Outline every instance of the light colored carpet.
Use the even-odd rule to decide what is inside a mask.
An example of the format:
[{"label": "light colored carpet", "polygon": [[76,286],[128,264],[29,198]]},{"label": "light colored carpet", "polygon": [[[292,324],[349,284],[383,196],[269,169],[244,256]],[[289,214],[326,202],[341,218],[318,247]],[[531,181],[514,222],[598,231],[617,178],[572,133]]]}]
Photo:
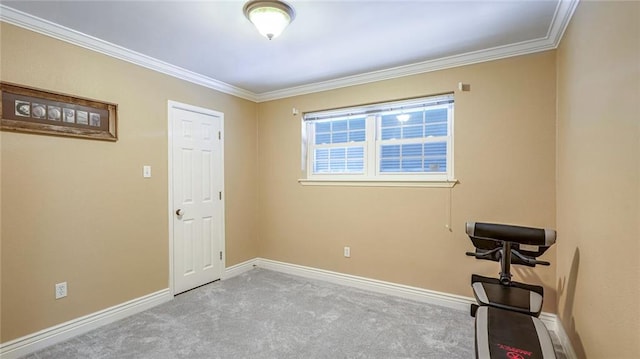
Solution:
[{"label": "light colored carpet", "polygon": [[172,301],[27,356],[28,359],[59,358],[249,358],[474,358],[474,319],[465,312],[360,290],[262,269],[255,269],[236,277],[204,286],[178,296]]}]

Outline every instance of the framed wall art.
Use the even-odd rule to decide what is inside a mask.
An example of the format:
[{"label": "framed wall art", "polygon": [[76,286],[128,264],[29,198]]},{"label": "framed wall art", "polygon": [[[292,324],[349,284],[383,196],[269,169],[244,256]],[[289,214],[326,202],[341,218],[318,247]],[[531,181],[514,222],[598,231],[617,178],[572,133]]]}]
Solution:
[{"label": "framed wall art", "polygon": [[110,103],[52,92],[48,91],[4,82],[0,82],[0,110],[1,118],[0,129],[4,131],[12,131],[84,138],[111,141],[117,141],[117,105]]}]

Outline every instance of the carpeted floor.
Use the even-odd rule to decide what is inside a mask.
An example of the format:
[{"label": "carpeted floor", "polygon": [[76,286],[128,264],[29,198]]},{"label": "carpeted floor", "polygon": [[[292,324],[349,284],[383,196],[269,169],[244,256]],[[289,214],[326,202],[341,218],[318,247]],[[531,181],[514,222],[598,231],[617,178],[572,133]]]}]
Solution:
[{"label": "carpeted floor", "polygon": [[155,358],[399,358],[474,358],[474,339],[473,318],[466,313],[443,307],[426,304],[262,269],[255,269],[236,277],[204,286],[178,296],[172,301],[32,354],[26,357],[30,359],[51,358]]}]

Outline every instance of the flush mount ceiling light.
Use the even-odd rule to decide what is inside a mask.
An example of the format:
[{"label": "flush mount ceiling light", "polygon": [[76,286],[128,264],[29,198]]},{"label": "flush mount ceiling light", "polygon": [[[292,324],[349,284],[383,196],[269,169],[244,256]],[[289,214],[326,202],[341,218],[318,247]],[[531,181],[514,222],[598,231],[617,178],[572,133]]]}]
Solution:
[{"label": "flush mount ceiling light", "polygon": [[250,1],[244,5],[243,11],[245,15],[255,26],[261,34],[270,40],[281,34],[282,32],[295,17],[295,12],[293,8],[287,4],[281,1]]}]

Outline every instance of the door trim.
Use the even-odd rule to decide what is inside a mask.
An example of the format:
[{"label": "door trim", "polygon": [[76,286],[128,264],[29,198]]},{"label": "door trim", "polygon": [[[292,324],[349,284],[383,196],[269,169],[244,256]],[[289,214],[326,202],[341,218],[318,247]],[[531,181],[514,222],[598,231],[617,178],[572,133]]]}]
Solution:
[{"label": "door trim", "polygon": [[190,105],[170,100],[168,100],[168,107],[167,111],[168,125],[167,129],[168,139],[168,209],[168,220],[169,270],[169,291],[171,296],[175,296],[174,277],[174,245],[173,222],[174,212],[173,189],[173,118],[172,109],[179,109],[209,115],[220,117],[221,121],[221,136],[220,140],[221,162],[221,177],[222,179],[220,188],[222,192],[221,204],[222,208],[221,215],[221,227],[220,250],[222,251],[221,272],[221,278],[226,268],[226,249],[225,245],[226,241],[225,218],[225,194],[224,165],[225,161],[224,152],[224,113],[206,108]]}]

